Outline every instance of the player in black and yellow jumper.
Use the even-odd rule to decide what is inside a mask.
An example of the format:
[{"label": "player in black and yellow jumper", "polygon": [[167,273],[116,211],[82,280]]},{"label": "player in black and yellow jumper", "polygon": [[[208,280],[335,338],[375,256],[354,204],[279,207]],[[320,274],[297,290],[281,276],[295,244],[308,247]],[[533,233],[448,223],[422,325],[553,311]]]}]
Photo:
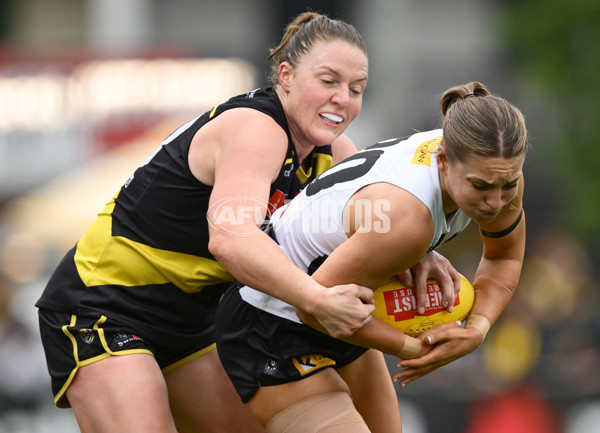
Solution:
[{"label": "player in black and yellow jumper", "polygon": [[[347,23],[307,12],[291,23],[273,57],[276,70],[274,86],[258,89],[219,105],[174,131],[125,183],[70,252],[61,261],[38,302],[41,332],[57,407],[72,407],[82,431],[191,431],[262,431],[235,393],[218,360],[213,339],[214,314],[221,294],[235,277],[285,298],[316,313],[333,332],[349,333],[361,326],[372,311],[365,287],[346,285],[329,291],[296,268],[269,237],[256,226],[256,218],[216,220],[214,211],[231,211],[244,217],[238,209],[248,204],[265,212],[274,210],[325,169],[357,150],[343,132],[359,113],[367,77],[367,52],[358,32]],[[327,58],[312,48],[325,46],[344,49]],[[319,72],[308,72],[306,66],[320,68]]]}]

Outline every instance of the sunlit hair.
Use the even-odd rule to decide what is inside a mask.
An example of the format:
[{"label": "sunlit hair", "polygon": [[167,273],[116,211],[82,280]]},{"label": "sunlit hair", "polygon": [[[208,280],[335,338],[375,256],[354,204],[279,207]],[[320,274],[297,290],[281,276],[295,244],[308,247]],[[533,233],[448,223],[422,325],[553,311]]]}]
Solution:
[{"label": "sunlit hair", "polygon": [[484,85],[478,82],[471,82],[466,84],[453,87],[444,92],[440,100],[440,107],[443,117],[443,144],[449,160],[464,161],[466,156],[473,154],[481,156],[512,158],[526,155],[528,147],[528,136],[523,115],[517,108],[501,97],[492,95]]},{"label": "sunlit hair", "polygon": [[268,79],[273,86],[278,84],[279,65],[283,62],[287,62],[293,67],[300,61],[303,56],[309,52],[314,44],[319,41],[327,41],[342,40],[357,47],[367,55],[366,47],[361,36],[355,27],[339,19],[331,19],[325,15],[314,12],[304,12],[298,16],[287,25],[283,36],[278,46],[270,49],[268,59],[272,61],[270,73]]}]

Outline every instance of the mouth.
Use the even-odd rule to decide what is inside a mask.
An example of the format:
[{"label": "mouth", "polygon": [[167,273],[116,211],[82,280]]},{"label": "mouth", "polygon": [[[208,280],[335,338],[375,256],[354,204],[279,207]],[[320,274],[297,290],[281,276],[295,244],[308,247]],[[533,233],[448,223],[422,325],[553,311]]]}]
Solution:
[{"label": "mouth", "polygon": [[497,216],[499,212],[497,211],[485,211],[480,209],[479,211],[481,215],[487,218],[494,218]]},{"label": "mouth", "polygon": [[343,122],[344,119],[340,116],[332,113],[320,113],[319,116],[325,120],[327,122],[332,124],[337,125]]}]

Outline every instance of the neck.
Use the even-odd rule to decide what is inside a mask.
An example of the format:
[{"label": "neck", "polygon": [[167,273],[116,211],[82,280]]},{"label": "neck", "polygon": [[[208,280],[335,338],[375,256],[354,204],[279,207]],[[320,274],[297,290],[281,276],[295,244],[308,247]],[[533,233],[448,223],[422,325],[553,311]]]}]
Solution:
[{"label": "neck", "polygon": [[448,193],[445,183],[445,179],[441,171],[439,174],[439,178],[442,195],[443,209],[445,215],[447,216],[457,211],[458,207]]}]

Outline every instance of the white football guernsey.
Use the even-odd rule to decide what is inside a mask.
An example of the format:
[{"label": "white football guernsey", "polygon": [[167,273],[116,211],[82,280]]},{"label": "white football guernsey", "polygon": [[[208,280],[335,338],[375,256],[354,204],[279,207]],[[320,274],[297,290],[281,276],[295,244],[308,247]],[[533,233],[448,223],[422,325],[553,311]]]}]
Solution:
[{"label": "white football guernsey", "polygon": [[[326,171],[306,187],[290,202],[276,211],[271,220],[274,236],[286,254],[297,266],[306,271],[315,260],[328,255],[347,238],[346,229],[343,225],[343,213],[345,205],[357,191],[367,185],[380,182],[393,184],[411,193],[429,208],[434,226],[434,235],[430,246],[431,250],[460,233],[471,220],[459,209],[448,221],[443,211],[442,195],[435,151],[442,138],[442,129],[414,134],[407,138],[382,141],[355,154]],[[240,290],[241,297],[253,306],[283,318],[301,323],[292,305],[244,285]],[[375,216],[369,230],[386,230],[386,199],[382,199],[355,205],[373,206],[371,214]]]}]

